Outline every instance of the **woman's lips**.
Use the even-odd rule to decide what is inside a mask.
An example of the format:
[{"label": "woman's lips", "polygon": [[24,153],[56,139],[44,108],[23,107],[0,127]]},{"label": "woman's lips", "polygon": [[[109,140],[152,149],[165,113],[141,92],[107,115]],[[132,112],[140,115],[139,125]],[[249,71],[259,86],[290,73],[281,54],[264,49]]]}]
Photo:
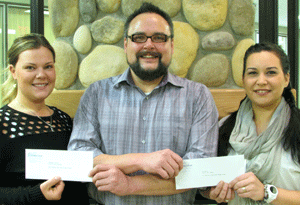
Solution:
[{"label": "woman's lips", "polygon": [[269,90],[255,90],[254,92],[258,94],[259,95],[265,95],[269,93],[271,91]]}]

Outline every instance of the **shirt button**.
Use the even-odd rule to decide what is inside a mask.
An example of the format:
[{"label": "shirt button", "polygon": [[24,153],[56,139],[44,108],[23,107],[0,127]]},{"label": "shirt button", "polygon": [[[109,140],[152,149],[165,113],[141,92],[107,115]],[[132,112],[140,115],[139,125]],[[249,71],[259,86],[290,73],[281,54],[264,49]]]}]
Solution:
[{"label": "shirt button", "polygon": [[145,144],[145,140],[142,140],[142,143]]},{"label": "shirt button", "polygon": [[143,117],[144,122],[146,119],[146,117]]}]

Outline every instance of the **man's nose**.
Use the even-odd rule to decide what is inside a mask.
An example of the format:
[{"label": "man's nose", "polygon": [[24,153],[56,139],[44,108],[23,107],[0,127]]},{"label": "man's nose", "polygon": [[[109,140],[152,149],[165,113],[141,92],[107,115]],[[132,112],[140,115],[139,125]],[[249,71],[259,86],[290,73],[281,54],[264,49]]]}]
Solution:
[{"label": "man's nose", "polygon": [[144,48],[149,49],[153,49],[155,47],[153,42],[152,41],[152,40],[149,36],[144,44]]}]

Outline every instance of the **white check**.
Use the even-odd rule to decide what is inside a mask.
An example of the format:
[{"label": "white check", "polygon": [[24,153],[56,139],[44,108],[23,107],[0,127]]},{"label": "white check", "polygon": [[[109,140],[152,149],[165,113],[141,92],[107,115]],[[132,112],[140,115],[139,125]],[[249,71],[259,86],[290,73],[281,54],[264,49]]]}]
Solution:
[{"label": "white check", "polygon": [[208,158],[192,159],[183,161],[183,168],[175,178],[176,182],[176,189],[183,189],[194,188],[215,186],[222,180],[227,183],[228,183],[238,176],[244,174],[246,170],[246,161],[243,155],[235,155],[237,156],[218,157]]},{"label": "white check", "polygon": [[51,150],[27,149],[25,151],[25,179],[38,179],[47,180],[56,176],[60,176],[63,181],[73,181],[88,182],[92,182],[92,178],[88,177],[89,172],[93,169],[93,151],[73,151]]}]

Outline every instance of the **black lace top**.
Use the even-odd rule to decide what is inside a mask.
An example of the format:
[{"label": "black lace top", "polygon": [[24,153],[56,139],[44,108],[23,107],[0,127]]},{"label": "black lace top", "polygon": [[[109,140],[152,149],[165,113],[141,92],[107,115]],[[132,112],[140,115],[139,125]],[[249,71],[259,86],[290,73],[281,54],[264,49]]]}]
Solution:
[{"label": "black lace top", "polygon": [[[0,109],[0,194],[0,204],[49,204],[47,203],[62,204],[80,202],[83,204],[88,204],[87,196],[85,186],[84,184],[71,182],[65,182],[65,188],[62,196],[62,200],[54,202],[45,201],[45,199],[39,187],[43,181],[35,180],[29,180],[25,179],[25,149],[45,149],[66,150],[72,129],[72,120],[66,113],[54,107],[50,107],[54,112],[52,116],[48,117],[42,117],[42,120],[37,117],[23,113],[13,109],[6,105]],[[51,128],[47,123],[52,124],[53,132]],[[81,195],[80,199],[75,196]]]},{"label": "black lace top", "polygon": [[51,127],[47,124],[51,124],[54,129],[54,132],[60,132],[64,131],[71,132],[72,128],[72,123],[70,118],[67,114],[60,110],[54,107],[50,107],[54,112],[53,116],[45,117],[41,117],[41,119],[36,116],[29,115],[24,113],[22,113],[13,109],[8,106],[4,106],[0,111],[0,119],[2,136],[5,136],[11,138],[21,137],[26,135],[37,134],[52,132]]}]

